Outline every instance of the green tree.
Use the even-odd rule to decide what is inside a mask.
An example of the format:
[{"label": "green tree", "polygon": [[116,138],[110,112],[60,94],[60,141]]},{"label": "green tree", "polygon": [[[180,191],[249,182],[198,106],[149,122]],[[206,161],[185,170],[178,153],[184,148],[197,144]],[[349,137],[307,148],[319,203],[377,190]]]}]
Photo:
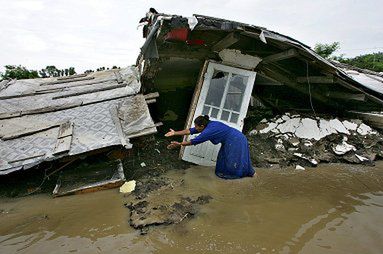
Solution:
[{"label": "green tree", "polygon": [[46,66],[45,71],[47,73],[48,77],[57,77],[59,76],[59,72],[61,72],[53,65],[49,66]]},{"label": "green tree", "polygon": [[35,70],[29,70],[25,67],[20,65],[16,66],[17,65],[6,65],[5,68],[5,72],[1,74],[1,78],[4,79],[27,79],[38,78],[39,76],[38,72]]},{"label": "green tree", "polygon": [[76,74],[75,68],[73,67],[69,67],[69,71],[68,69],[69,75],[73,75]]},{"label": "green tree", "polygon": [[332,42],[334,43],[327,44],[317,43],[314,48],[314,51],[318,54],[324,58],[330,58],[331,55],[340,48],[340,43],[338,42]]}]

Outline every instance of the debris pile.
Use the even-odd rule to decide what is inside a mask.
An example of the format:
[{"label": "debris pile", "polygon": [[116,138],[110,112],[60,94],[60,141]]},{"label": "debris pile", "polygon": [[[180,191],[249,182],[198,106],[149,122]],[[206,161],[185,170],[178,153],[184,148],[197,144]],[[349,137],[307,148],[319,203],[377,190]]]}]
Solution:
[{"label": "debris pile", "polygon": [[130,202],[126,203],[125,205],[130,211],[130,217],[129,221],[130,225],[136,229],[140,229],[142,234],[146,234],[151,226],[177,224],[188,218],[192,217],[198,213],[200,206],[209,203],[211,197],[207,195],[187,195],[182,194],[182,187],[185,182],[181,179],[176,180],[161,176],[159,177],[148,177],[138,181],[135,189],[132,193]]},{"label": "debris pile", "polygon": [[310,116],[303,116],[296,114],[285,113],[284,115],[267,120],[263,119],[248,135],[252,159],[256,166],[265,167],[275,164],[286,166],[295,165],[297,169],[301,169],[305,166],[316,166],[321,162],[367,163],[372,164],[375,159],[383,158],[383,136],[377,131],[365,124],[360,120],[344,120],[342,121],[337,118],[322,118]]}]

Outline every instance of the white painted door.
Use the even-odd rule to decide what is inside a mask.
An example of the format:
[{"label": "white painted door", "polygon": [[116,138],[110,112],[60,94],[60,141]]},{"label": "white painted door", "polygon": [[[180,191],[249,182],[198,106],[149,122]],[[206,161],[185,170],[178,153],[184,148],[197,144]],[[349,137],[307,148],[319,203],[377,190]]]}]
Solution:
[{"label": "white painted door", "polygon": [[[241,131],[243,127],[243,121],[246,115],[256,74],[256,72],[241,69],[214,63],[209,63],[204,79],[197,105],[193,118],[193,126],[194,124],[194,119],[200,115],[209,115],[210,119],[222,122]],[[210,142],[206,142],[198,145],[185,147],[182,157],[182,159],[199,165],[211,166],[215,166],[220,144],[214,145]],[[189,136],[189,140],[199,135],[199,134]]]}]

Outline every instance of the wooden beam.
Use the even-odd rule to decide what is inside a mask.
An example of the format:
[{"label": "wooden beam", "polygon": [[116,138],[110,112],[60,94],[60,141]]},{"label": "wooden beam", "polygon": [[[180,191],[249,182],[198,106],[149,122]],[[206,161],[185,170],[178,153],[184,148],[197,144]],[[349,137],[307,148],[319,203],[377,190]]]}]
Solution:
[{"label": "wooden beam", "polygon": [[353,93],[337,92],[334,92],[328,91],[326,94],[327,97],[329,97],[337,99],[348,100],[365,101],[366,95],[361,93],[357,94]]},{"label": "wooden beam", "polygon": [[158,92],[154,92],[154,93],[145,94],[144,96],[145,100],[153,99],[159,97],[160,96]]},{"label": "wooden beam", "polygon": [[[286,75],[282,74],[276,70],[272,70],[268,68],[262,68],[262,72],[266,75],[271,77],[274,79],[279,81],[283,83],[287,86],[304,94],[308,94],[306,95],[309,96],[307,87],[300,84],[296,82],[296,80],[291,78]],[[325,104],[328,104],[332,105],[328,97],[315,93],[311,92],[311,96],[317,100]]]},{"label": "wooden beam", "polygon": [[264,57],[261,63],[263,64],[267,64],[282,60],[290,58],[295,57],[299,54],[297,50],[295,49],[289,49],[289,50],[279,53],[270,56]]},{"label": "wooden beam", "polygon": [[66,152],[69,152],[71,144],[73,132],[73,123],[69,121],[66,122],[60,125],[59,132],[56,144],[53,152],[51,153],[54,155]]},{"label": "wooden beam", "polygon": [[[198,80],[193,93],[192,100],[190,105],[189,110],[184,129],[188,129],[192,124],[193,118],[197,105],[201,90],[203,85],[204,79],[209,63],[213,61],[206,60],[200,71]],[[185,146],[181,146],[181,148],[179,154],[179,159],[183,159],[182,158],[184,152]],[[184,134],[183,139],[183,141],[187,141],[188,136]]]},{"label": "wooden beam", "polygon": [[26,128],[16,132],[7,133],[3,134],[0,134],[1,139],[4,140],[8,140],[18,138],[24,136],[30,135],[47,130],[53,128],[60,126],[60,125],[64,123],[61,122],[57,122],[59,123],[49,123],[41,125],[38,125],[30,128]]},{"label": "wooden beam", "polygon": [[[53,197],[58,197],[72,195],[76,194],[89,193],[101,190],[115,188],[120,187],[126,180],[123,170],[123,166],[121,161],[120,160],[116,171],[113,175],[113,177],[107,180],[103,180],[95,183],[89,183],[79,187],[67,190],[63,189],[65,190],[60,191],[63,182],[60,177],[54,189],[53,193]],[[86,178],[91,178],[87,176],[89,175],[84,175],[81,177]],[[68,178],[67,181],[65,182],[68,182]]]},{"label": "wooden beam", "polygon": [[113,107],[109,109],[112,117],[112,119],[116,128],[116,130],[120,139],[121,144],[124,148],[128,149],[132,148],[132,146],[127,140],[121,124],[121,122],[118,116],[118,114],[117,107]]},{"label": "wooden beam", "polygon": [[79,78],[75,78],[62,80],[52,81],[40,84],[40,86],[50,85],[66,83],[81,81],[90,80],[95,79],[95,77],[83,77]]},{"label": "wooden beam", "polygon": [[364,91],[363,89],[353,86],[347,82],[339,78],[337,81],[338,81],[338,83],[345,87],[350,89],[356,91],[366,94],[367,97],[373,101],[377,103],[382,105],[383,104],[383,100]]},{"label": "wooden beam", "polygon": [[121,94],[123,95],[118,95],[112,96],[108,98],[103,99],[94,101],[85,101],[80,100],[70,103],[55,105],[50,106],[41,108],[37,108],[28,110],[9,112],[4,113],[0,113],[0,120],[18,117],[26,115],[38,114],[52,112],[64,110],[76,107],[94,104],[118,99],[132,96],[136,96],[136,94]]},{"label": "wooden beam", "polygon": [[52,101],[53,100],[70,97],[77,96],[81,95],[94,93],[109,90],[111,90],[124,87],[127,85],[125,84],[117,84],[115,85],[107,86],[95,89],[87,90],[88,91],[83,91],[72,93],[63,94],[58,96],[52,97]]},{"label": "wooden beam", "polygon": [[13,163],[22,161],[26,161],[27,160],[36,158],[45,156],[45,153],[40,154],[34,155],[31,156],[20,159],[19,159],[8,161],[8,163]]},{"label": "wooden beam", "polygon": [[149,104],[156,103],[156,99],[148,99],[150,100],[146,100],[146,104]]},{"label": "wooden beam", "polygon": [[239,41],[239,35],[235,34],[237,33],[232,32],[227,35],[212,47],[212,51],[218,52],[224,49],[229,47],[238,41]]},{"label": "wooden beam", "polygon": [[297,77],[297,79],[296,79],[298,83],[308,83],[308,82],[312,84],[331,84],[335,83],[335,78],[331,76],[313,76],[305,77],[307,76],[303,76],[301,77]]}]

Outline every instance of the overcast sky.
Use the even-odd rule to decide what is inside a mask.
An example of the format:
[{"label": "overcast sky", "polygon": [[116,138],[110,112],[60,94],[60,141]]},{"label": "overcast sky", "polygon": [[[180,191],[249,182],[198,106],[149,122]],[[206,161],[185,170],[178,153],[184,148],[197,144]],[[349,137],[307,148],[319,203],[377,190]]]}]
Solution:
[{"label": "overcast sky", "polygon": [[383,51],[383,0],[322,0],[318,1],[296,0],[234,0],[224,1],[220,0],[200,1],[162,0],[158,1],[98,0],[0,0],[0,72],[6,64],[25,66],[30,69],[41,69],[48,65],[54,65],[59,68],[74,66],[79,74],[87,69],[95,69],[102,66],[109,67],[116,65],[122,67],[134,64],[143,42],[141,29],[137,29],[138,22],[150,7],[156,8],[158,12],[190,16],[195,13],[234,20],[265,27],[271,30],[290,36],[312,47],[318,42],[325,43],[340,41],[341,49],[338,53],[343,53],[349,58],[360,54]]}]

